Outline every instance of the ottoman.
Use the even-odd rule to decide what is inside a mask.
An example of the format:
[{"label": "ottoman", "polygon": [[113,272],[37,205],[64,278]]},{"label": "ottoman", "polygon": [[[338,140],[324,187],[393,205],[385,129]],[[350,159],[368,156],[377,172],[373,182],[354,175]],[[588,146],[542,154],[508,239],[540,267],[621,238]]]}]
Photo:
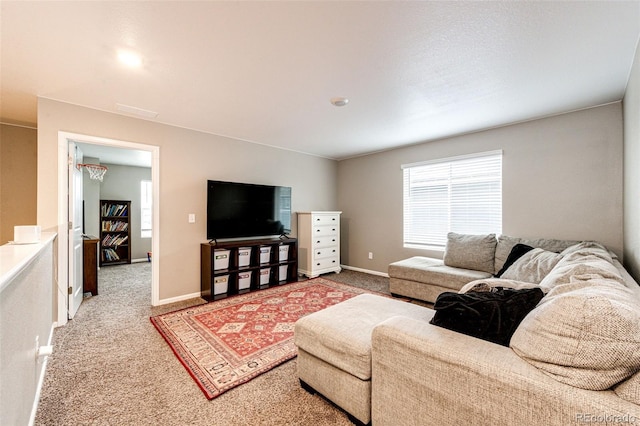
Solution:
[{"label": "ottoman", "polygon": [[368,424],[371,419],[371,335],[374,327],[387,319],[399,315],[429,321],[433,313],[429,309],[402,301],[378,295],[364,294],[303,317],[296,322],[294,332],[294,340],[298,350],[297,366],[299,379],[303,388],[312,393],[317,392],[324,396],[346,412],[355,424]]}]

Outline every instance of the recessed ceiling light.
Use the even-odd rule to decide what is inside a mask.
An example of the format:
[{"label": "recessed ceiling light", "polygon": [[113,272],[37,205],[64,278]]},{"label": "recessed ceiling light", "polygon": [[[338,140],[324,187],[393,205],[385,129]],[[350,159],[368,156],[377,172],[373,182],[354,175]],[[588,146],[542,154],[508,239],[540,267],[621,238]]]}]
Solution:
[{"label": "recessed ceiling light", "polygon": [[330,100],[330,101],[333,105],[338,107],[345,106],[349,101],[350,100],[344,97],[335,97]]},{"label": "recessed ceiling light", "polygon": [[142,58],[136,53],[132,51],[128,50],[118,50],[118,58],[120,62],[129,67],[136,68],[140,67],[142,64]]}]

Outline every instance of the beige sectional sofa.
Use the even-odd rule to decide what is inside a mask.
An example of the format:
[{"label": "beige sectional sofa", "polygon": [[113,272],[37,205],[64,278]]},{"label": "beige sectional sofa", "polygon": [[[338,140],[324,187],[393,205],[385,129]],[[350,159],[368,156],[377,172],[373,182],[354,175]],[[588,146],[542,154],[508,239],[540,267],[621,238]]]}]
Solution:
[{"label": "beige sectional sofa", "polygon": [[[375,425],[410,424],[464,424],[487,425],[537,424],[554,425],[585,424],[640,424],[640,288],[610,252],[596,244],[583,243],[567,248],[555,266],[538,284],[547,293],[536,308],[527,315],[514,334],[509,348],[431,325],[427,322],[399,316],[388,320],[375,327],[372,334],[372,420]],[[521,281],[490,278],[469,283],[460,290],[465,291],[478,285],[524,287],[537,284]]]},{"label": "beige sectional sofa", "polygon": [[304,355],[298,360],[300,379],[347,411],[356,422],[384,425],[503,425],[526,424],[562,425],[577,424],[621,424],[640,425],[640,288],[609,250],[596,243],[571,244],[559,253],[539,249],[530,251],[502,272],[509,278],[482,278],[461,286],[460,291],[491,291],[492,287],[541,288],[546,295],[518,326],[507,347],[430,324],[435,313],[432,309],[374,295],[363,295],[301,319],[296,325],[296,343]]},{"label": "beige sectional sofa", "polygon": [[444,292],[458,291],[466,284],[472,281],[491,277],[502,268],[512,248],[519,243],[553,252],[559,252],[578,242],[574,241],[551,239],[526,239],[502,235],[496,238],[495,234],[483,235],[469,235],[449,233],[444,259],[440,259],[418,256],[392,263],[388,266],[388,272],[390,279],[390,292],[396,296],[403,296],[434,303],[438,295]]}]

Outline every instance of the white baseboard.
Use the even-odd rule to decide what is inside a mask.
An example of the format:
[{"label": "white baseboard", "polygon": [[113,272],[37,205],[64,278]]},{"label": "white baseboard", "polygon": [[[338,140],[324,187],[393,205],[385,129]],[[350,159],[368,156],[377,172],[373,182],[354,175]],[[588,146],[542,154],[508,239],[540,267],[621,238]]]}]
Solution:
[{"label": "white baseboard", "polygon": [[175,297],[166,299],[163,299],[159,300],[157,305],[154,306],[157,306],[164,305],[179,302],[186,300],[197,298],[200,298],[201,295],[200,292],[196,292],[198,293],[194,293]]},{"label": "white baseboard", "polygon": [[[50,357],[46,356],[42,362],[42,365],[34,399],[28,425],[33,426],[34,425],[40,398],[41,392],[43,385],[47,367],[48,359]],[[57,326],[57,322],[54,322],[51,327],[49,337],[47,343],[50,346],[52,342],[54,330]]]},{"label": "white baseboard", "polygon": [[376,271],[360,268],[344,265],[340,266],[344,269],[356,271],[378,276],[389,277],[388,273],[387,273]]},{"label": "white baseboard", "polygon": [[137,259],[133,259],[132,258],[131,263],[138,263],[145,262],[149,262],[147,258],[141,258]]}]

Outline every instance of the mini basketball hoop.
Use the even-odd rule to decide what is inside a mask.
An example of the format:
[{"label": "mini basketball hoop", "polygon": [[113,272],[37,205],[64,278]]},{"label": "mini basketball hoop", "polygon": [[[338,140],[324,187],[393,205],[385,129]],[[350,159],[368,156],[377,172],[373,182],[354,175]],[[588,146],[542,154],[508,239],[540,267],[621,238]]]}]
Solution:
[{"label": "mini basketball hoop", "polygon": [[82,167],[88,170],[90,179],[96,180],[103,181],[104,175],[108,169],[107,167],[102,165],[96,164],[78,164],[77,166],[80,171]]}]

